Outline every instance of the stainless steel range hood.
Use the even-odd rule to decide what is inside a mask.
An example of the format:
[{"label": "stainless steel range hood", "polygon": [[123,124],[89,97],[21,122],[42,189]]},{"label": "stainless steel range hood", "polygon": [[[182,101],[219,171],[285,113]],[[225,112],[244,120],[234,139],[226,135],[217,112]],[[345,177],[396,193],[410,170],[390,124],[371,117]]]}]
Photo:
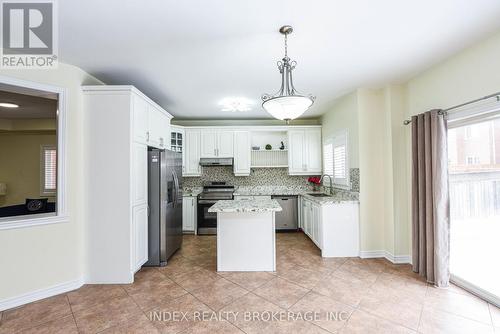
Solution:
[{"label": "stainless steel range hood", "polygon": [[200,165],[203,166],[232,166],[233,164],[233,158],[200,158]]}]

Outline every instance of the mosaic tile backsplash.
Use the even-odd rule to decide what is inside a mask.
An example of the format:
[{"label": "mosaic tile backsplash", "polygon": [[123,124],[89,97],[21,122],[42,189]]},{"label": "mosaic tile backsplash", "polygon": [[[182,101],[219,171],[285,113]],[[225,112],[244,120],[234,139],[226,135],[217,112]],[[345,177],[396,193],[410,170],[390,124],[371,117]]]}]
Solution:
[{"label": "mosaic tile backsplash", "polygon": [[[224,181],[231,185],[240,186],[277,186],[275,187],[309,188],[310,184],[307,182],[308,176],[289,176],[287,168],[258,168],[252,169],[248,177],[235,177],[231,166],[222,166],[220,167],[206,167],[202,168],[202,173],[201,177],[183,177],[183,186],[187,188],[201,187],[203,184],[214,181]],[[359,192],[359,168],[350,169],[351,192]],[[334,188],[335,192],[341,192],[347,190]]]},{"label": "mosaic tile backsplash", "polygon": [[233,175],[233,170],[231,166],[219,167],[203,167],[201,177],[183,177],[183,186],[191,188],[194,187],[199,187],[206,183],[214,181],[224,181],[231,185],[240,186],[280,186],[303,187],[308,187],[307,176],[289,176],[287,168],[258,168],[252,169],[250,175],[246,177],[242,176],[237,177]]}]

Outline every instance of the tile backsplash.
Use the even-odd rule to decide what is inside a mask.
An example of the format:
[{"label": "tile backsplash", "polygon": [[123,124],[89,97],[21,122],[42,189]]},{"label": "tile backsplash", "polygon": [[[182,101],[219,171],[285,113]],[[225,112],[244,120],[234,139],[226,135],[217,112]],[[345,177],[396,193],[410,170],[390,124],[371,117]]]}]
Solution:
[{"label": "tile backsplash", "polygon": [[289,176],[287,168],[253,168],[249,176],[234,176],[232,166],[222,166],[220,167],[203,167],[201,177],[183,177],[183,186],[191,188],[194,187],[199,187],[206,183],[213,181],[224,181],[231,185],[240,186],[281,186],[304,187],[308,187],[309,183],[307,182],[308,176]]},{"label": "tile backsplash", "polygon": [[[239,176],[239,177],[234,176],[232,166],[222,166],[218,167],[203,167],[201,177],[183,177],[183,186],[187,188],[200,187],[209,182],[216,181],[224,181],[231,185],[240,186],[262,186],[291,187],[295,188],[302,187],[306,188],[311,186],[307,180],[309,176],[289,176],[287,168],[256,168],[252,169],[250,175],[246,177]],[[359,192],[359,168],[352,168],[350,171],[351,192]],[[335,189],[341,191],[341,189]]]}]

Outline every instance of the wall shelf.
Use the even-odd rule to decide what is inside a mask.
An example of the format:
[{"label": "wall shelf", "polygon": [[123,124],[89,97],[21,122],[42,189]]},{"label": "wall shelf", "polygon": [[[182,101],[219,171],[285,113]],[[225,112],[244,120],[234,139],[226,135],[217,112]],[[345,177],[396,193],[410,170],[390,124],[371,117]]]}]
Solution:
[{"label": "wall shelf", "polygon": [[283,150],[276,149],[272,150],[251,150],[251,168],[283,168],[288,167],[288,150]]}]

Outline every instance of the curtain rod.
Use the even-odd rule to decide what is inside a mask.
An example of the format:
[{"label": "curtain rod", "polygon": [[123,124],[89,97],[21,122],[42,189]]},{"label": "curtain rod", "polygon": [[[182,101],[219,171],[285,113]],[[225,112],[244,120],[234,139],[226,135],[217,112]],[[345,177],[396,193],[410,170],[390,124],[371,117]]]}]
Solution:
[{"label": "curtain rod", "polygon": [[[453,106],[449,108],[445,109],[439,111],[438,114],[443,115],[447,114],[448,111],[465,106],[469,104],[475,103],[480,101],[494,97],[496,97],[498,102],[500,102],[500,92],[496,92],[498,93],[491,94],[474,100],[457,105]],[[408,120],[404,120],[403,124],[406,125],[410,124],[413,121],[410,119]]]}]

